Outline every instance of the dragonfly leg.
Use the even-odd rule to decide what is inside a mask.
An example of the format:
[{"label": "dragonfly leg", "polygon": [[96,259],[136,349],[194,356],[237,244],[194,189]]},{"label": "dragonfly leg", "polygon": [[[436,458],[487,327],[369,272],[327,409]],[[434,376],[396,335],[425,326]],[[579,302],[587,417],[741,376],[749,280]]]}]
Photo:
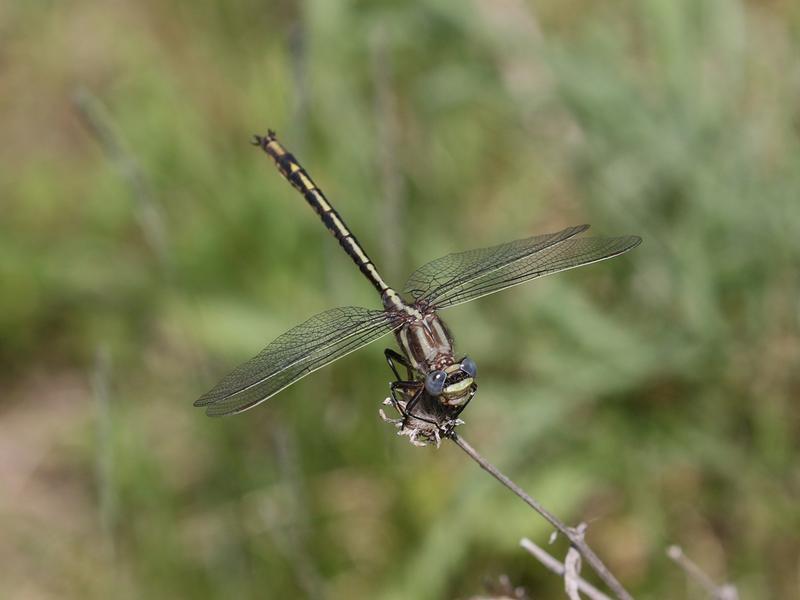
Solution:
[{"label": "dragonfly leg", "polygon": [[421,399],[424,392],[424,384],[421,382],[414,382],[420,385],[419,390],[406,405],[404,419],[405,417],[406,423],[410,417],[411,418],[428,423],[437,427],[440,427],[440,423],[435,420],[412,412]]},{"label": "dragonfly leg", "polygon": [[395,361],[407,369],[407,379],[411,381],[414,369],[405,356],[404,356],[390,348],[386,348],[384,352],[387,361],[397,381],[402,381],[395,364]]},{"label": "dragonfly leg", "polygon": [[[405,381],[399,379],[391,383],[390,387],[393,403],[404,419],[408,417],[408,407],[421,393],[423,389],[423,383],[416,381]],[[398,394],[404,394],[406,398],[398,398]],[[405,406],[400,402],[405,402]]]},{"label": "dragonfly leg", "polygon": [[[421,399],[424,392],[424,384],[419,381],[408,381],[398,380],[390,384],[390,388],[392,393],[392,399],[395,407],[402,416],[405,427],[410,419],[414,419],[434,425],[438,427],[439,423],[432,419],[412,412]],[[407,397],[412,396],[405,403],[405,407],[401,403],[401,399],[397,397],[397,393],[405,393]]]}]

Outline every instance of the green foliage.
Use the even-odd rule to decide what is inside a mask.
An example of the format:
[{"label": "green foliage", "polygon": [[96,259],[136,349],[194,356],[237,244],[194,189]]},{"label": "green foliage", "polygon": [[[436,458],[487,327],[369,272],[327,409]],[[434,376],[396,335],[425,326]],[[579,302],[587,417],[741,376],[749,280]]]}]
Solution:
[{"label": "green foliage", "polygon": [[[438,451],[413,449],[376,418],[389,376],[377,344],[317,373],[245,417],[209,420],[190,404],[222,375],[292,325],[331,306],[380,304],[351,263],[248,136],[273,127],[325,190],[375,260],[393,279],[442,254],[590,222],[596,235],[641,234],[645,244],[622,258],[543,280],[445,313],[459,346],[479,364],[481,391],[465,416],[464,436],[566,521],[589,520],[589,541],[636,596],[673,598],[684,577],[663,556],[667,544],[678,543],[718,580],[733,579],[743,597],[793,597],[797,587],[800,346],[798,338],[800,146],[796,72],[800,12],[790,3],[666,0],[631,3],[522,2],[214,2],[20,3],[0,9],[2,157],[0,161],[0,378],[0,451],[4,455],[0,553],[6,566],[0,596],[440,598],[477,594],[484,579],[505,573],[537,597],[556,597],[561,584],[517,546],[520,537],[547,539],[545,524],[447,444]],[[83,87],[95,98],[124,147],[116,156],[82,122],[72,98]],[[112,359],[107,395],[90,386],[97,347],[109,347]]]}]

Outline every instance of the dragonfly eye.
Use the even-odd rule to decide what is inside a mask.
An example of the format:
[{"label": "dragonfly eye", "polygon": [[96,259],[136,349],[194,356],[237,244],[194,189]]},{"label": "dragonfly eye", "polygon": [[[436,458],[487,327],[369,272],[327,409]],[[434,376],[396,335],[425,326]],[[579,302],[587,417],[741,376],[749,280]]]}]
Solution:
[{"label": "dragonfly eye", "polygon": [[433,396],[438,396],[442,393],[446,379],[446,373],[441,370],[435,370],[428,373],[425,380],[425,388],[428,393]]},{"label": "dragonfly eye", "polygon": [[465,357],[461,362],[460,369],[471,377],[474,378],[477,372],[477,366],[475,362],[469,357]]}]

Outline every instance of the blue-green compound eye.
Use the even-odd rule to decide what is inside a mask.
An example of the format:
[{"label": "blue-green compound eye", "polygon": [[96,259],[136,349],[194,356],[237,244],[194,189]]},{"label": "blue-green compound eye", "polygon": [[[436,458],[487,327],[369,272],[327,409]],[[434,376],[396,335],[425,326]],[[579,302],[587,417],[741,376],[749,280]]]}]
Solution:
[{"label": "blue-green compound eye", "polygon": [[463,361],[461,362],[460,369],[471,377],[474,378],[477,372],[477,366],[475,362],[469,357],[465,357]]},{"label": "blue-green compound eye", "polygon": [[425,388],[428,393],[433,396],[438,396],[442,393],[446,379],[446,373],[441,370],[435,370],[428,373],[425,380]]}]

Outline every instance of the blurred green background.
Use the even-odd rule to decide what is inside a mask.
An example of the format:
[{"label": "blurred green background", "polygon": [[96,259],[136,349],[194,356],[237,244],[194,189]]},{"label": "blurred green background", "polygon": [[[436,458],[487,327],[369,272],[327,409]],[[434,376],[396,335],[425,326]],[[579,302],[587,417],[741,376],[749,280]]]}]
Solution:
[{"label": "blurred green background", "polygon": [[732,579],[746,598],[800,598],[800,344],[798,337],[800,270],[800,4],[787,0],[503,1],[337,2],[212,1],[12,2],[0,6],[0,598],[63,598],[467,598],[502,573],[537,597],[560,597],[562,584],[517,545],[522,535],[546,545],[549,528],[451,445],[414,449],[376,417],[389,380],[380,342],[349,356],[244,416],[212,420],[190,404],[216,380],[290,327],[333,305],[380,306],[374,292],[299,197],[248,139],[272,126],[330,197],[390,281],[398,287],[415,267],[441,255],[590,222],[596,235],[640,234],[645,244],[623,257],[520,287],[443,313],[459,344],[479,365],[480,392],[466,413],[462,435],[566,521],[590,521],[589,541],[634,594],[644,598],[701,597],[663,552],[677,542],[716,580]]}]

